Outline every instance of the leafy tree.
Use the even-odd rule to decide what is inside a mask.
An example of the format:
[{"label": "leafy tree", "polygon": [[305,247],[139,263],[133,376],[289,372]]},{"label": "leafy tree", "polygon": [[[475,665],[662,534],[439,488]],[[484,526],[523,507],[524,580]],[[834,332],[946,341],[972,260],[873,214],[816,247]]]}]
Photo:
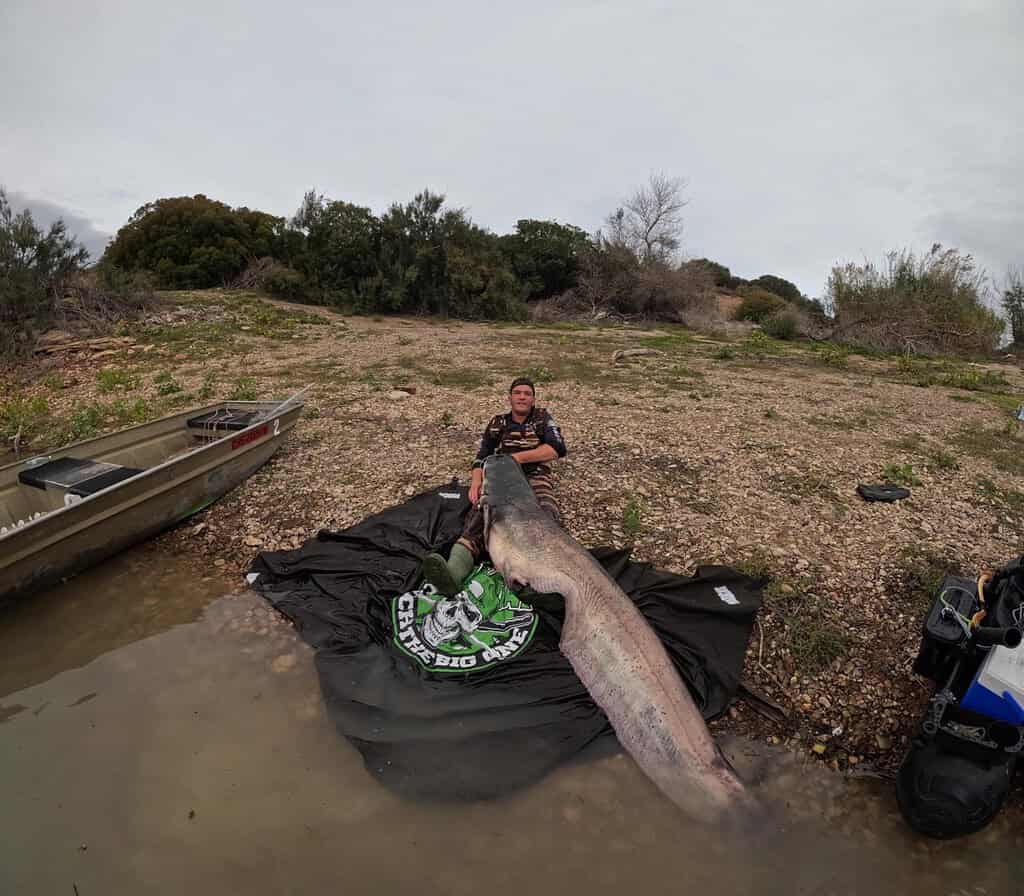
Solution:
[{"label": "leafy tree", "polygon": [[445,196],[425,190],[404,206],[395,202],[381,218],[379,289],[377,304],[379,310],[447,314],[446,268],[447,258],[445,247],[447,234],[465,215],[459,210],[443,210]]},{"label": "leafy tree", "polygon": [[1010,325],[1012,339],[1015,345],[1024,345],[1024,271],[1017,269],[1011,269],[1008,273],[1002,296],[1002,305]]},{"label": "leafy tree", "polygon": [[341,201],[329,201],[322,195],[310,191],[305,194],[302,204],[290,223],[292,230],[304,236],[301,247],[292,249],[294,267],[304,274],[313,287],[346,303],[358,305],[365,302],[378,281],[381,223],[367,208]]},{"label": "leafy tree", "polygon": [[244,207],[236,209],[200,194],[195,196],[160,199],[142,206],[120,230],[104,254],[103,261],[128,271],[145,270],[153,273],[159,286],[170,288],[204,288],[222,285],[242,271],[250,259],[265,256],[280,256],[284,237],[284,221],[280,218]]},{"label": "leafy tree", "polygon": [[775,275],[766,274],[760,276],[753,280],[749,281],[751,285],[758,287],[773,293],[787,301],[798,304],[803,297],[801,292],[797,286],[791,282]]},{"label": "leafy tree", "polygon": [[56,313],[65,279],[83,265],[88,259],[88,251],[69,235],[63,221],[54,222],[45,233],[38,227],[27,209],[15,215],[8,201],[4,190],[0,187],[0,355],[11,356],[31,346],[34,334],[48,327]]},{"label": "leafy tree", "polygon": [[513,273],[525,287],[527,299],[541,299],[562,293],[576,286],[578,282],[580,255],[591,243],[585,231],[573,226],[545,220],[523,219],[518,221],[514,233],[500,238],[503,251],[509,260]]}]

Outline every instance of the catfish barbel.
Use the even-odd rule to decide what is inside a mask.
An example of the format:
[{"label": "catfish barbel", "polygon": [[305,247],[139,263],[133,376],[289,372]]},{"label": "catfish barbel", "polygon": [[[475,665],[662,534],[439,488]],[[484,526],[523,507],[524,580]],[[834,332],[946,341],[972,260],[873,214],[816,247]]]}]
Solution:
[{"label": "catfish barbel", "polygon": [[559,647],[598,706],[605,712],[621,744],[642,770],[674,803],[696,818],[723,817],[735,809],[751,808],[756,804],[714,742],[698,709],[663,645],[636,606],[591,555],[540,507],[518,463],[508,455],[488,458],[484,466],[483,497],[487,549],[494,564],[508,583],[524,583],[538,593],[559,593],[565,598],[565,620]]}]

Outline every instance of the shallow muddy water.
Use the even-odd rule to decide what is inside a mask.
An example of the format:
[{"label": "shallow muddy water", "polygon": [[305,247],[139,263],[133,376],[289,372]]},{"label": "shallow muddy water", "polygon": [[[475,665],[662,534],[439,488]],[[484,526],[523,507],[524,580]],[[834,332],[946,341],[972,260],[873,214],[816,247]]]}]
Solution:
[{"label": "shallow muddy water", "polygon": [[54,590],[0,619],[0,894],[343,894],[599,894],[612,893],[733,894],[1007,894],[1019,892],[1024,873],[1024,833],[1008,815],[977,836],[942,845],[913,836],[900,819],[888,784],[846,781],[810,765],[735,740],[725,745],[740,769],[764,778],[758,789],[777,809],[773,824],[742,840],[685,820],[621,754],[591,758],[561,769],[536,786],[500,801],[453,805],[415,804],[387,791],[365,771],[357,751],[335,734],[325,716],[310,650],[251,592],[223,596],[223,582],[190,563],[162,555],[150,544]]}]

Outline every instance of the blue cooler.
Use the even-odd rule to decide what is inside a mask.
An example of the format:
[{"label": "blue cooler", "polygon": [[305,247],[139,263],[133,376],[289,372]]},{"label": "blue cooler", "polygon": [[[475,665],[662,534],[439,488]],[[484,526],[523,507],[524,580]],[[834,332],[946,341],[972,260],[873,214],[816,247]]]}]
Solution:
[{"label": "blue cooler", "polygon": [[1024,725],[1024,646],[1013,648],[1002,646],[992,646],[959,704],[964,708],[1018,726]]}]

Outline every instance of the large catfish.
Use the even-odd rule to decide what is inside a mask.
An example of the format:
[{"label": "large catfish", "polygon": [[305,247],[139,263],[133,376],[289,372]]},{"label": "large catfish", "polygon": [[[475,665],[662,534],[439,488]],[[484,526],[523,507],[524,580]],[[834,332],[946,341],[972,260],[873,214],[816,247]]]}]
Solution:
[{"label": "large catfish", "polygon": [[487,549],[494,564],[508,582],[524,583],[539,593],[559,593],[565,598],[565,620],[559,647],[598,706],[605,712],[622,746],[662,791],[683,810],[696,817],[725,816],[735,809],[752,807],[754,803],[713,740],[698,709],[660,640],[631,600],[593,557],[540,507],[518,463],[510,456],[489,457],[484,466],[483,503]]}]

